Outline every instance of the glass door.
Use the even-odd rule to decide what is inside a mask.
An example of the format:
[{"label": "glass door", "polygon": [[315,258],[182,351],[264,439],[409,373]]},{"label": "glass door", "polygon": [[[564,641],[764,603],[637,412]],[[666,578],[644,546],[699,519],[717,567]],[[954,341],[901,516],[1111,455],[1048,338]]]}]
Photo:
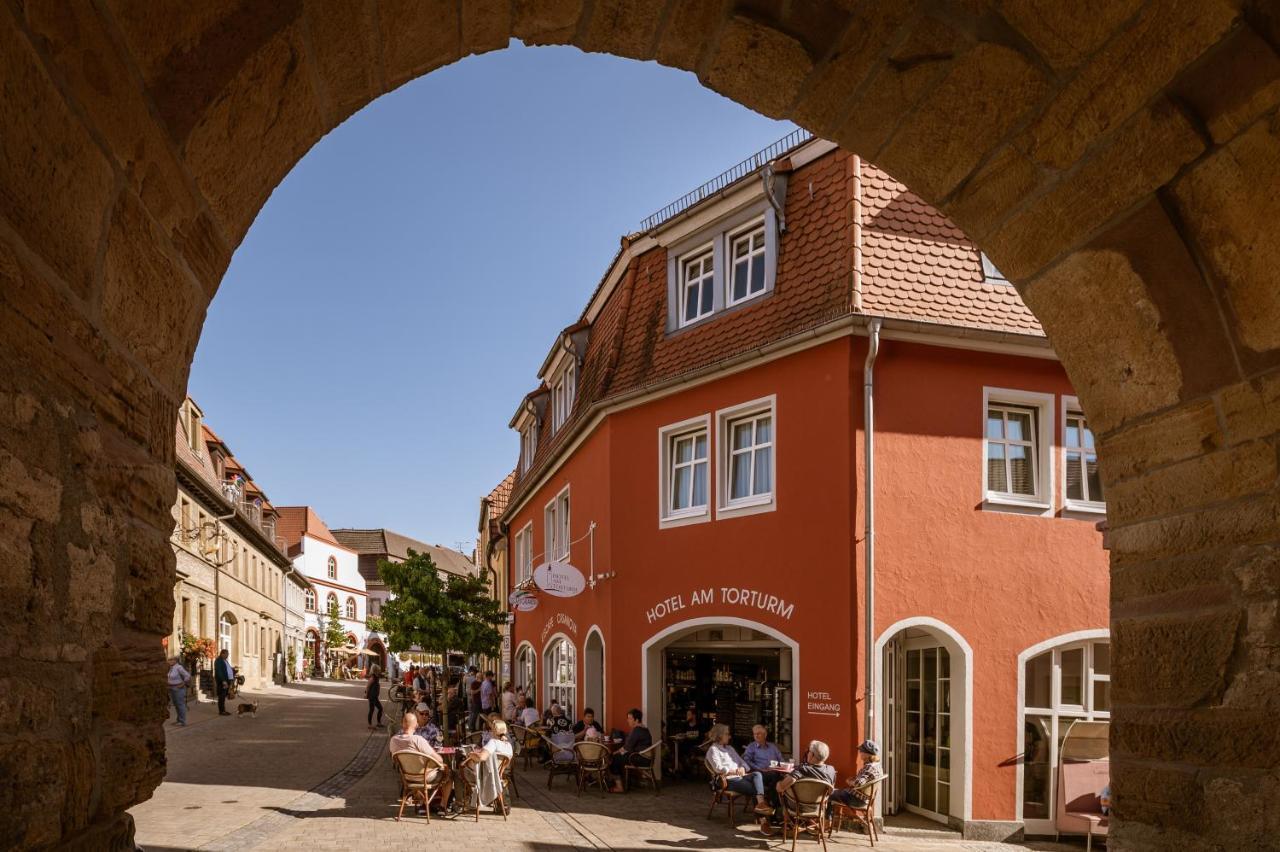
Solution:
[{"label": "glass door", "polygon": [[935,646],[908,647],[905,652],[905,689],[903,693],[905,723],[902,733],[904,749],[901,758],[904,779],[903,802],[908,809],[945,822],[950,812],[951,719],[950,658],[946,648]]},{"label": "glass door", "polygon": [[900,786],[900,755],[899,740],[902,727],[902,700],[903,684],[900,676],[901,642],[895,637],[887,643],[884,650],[883,675],[885,702],[882,727],[883,762],[888,781],[882,785],[883,814],[893,814],[899,812],[901,803]]}]

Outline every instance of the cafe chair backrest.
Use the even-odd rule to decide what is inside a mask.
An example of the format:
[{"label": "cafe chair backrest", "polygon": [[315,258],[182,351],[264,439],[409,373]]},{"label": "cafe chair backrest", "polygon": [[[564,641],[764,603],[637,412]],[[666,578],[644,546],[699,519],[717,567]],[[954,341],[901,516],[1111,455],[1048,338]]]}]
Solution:
[{"label": "cafe chair backrest", "polygon": [[827,782],[819,779],[809,778],[797,779],[785,792],[783,801],[788,803],[792,811],[798,813],[811,813],[824,806],[828,798],[833,791],[833,786]]},{"label": "cafe chair backrest", "polygon": [[602,765],[609,760],[609,750],[602,744],[594,742],[583,741],[575,744],[573,750],[577,757],[579,763],[584,766],[591,765]]},{"label": "cafe chair backrest", "polygon": [[427,773],[438,768],[435,764],[430,761],[427,757],[419,752],[409,751],[399,751],[391,755],[396,764],[398,769],[404,778],[409,781],[425,782]]}]

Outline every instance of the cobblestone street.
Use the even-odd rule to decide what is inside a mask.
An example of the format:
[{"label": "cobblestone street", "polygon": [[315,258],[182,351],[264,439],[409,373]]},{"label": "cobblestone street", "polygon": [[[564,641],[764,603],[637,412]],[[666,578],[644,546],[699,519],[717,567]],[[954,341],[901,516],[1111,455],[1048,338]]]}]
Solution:
[{"label": "cobblestone street", "polygon": [[[686,849],[717,850],[768,849],[780,846],[780,837],[766,838],[748,821],[731,828],[722,812],[707,820],[707,792],[701,783],[672,783],[657,797],[650,791],[610,797],[591,790],[579,798],[568,779],[558,778],[549,792],[542,770],[517,771],[517,794],[509,820],[485,811],[480,818],[434,819],[429,826],[417,815],[396,823],[397,782],[386,756],[384,734],[367,732],[359,685],[317,681],[244,698],[260,700],[258,717],[217,717],[215,704],[194,705],[186,728],[169,727],[167,779],[150,800],[131,810],[137,825],[137,843],[146,850],[280,850],[413,849],[426,842],[447,841],[453,849],[602,849],[625,850]],[[973,842],[891,829],[875,847],[886,852],[994,852],[1010,845]],[[842,834],[830,841],[835,848],[869,848],[863,836]],[[1022,848],[1052,851],[1083,849],[1084,843],[1034,843]],[[799,846],[819,848],[814,841],[802,839]]]}]

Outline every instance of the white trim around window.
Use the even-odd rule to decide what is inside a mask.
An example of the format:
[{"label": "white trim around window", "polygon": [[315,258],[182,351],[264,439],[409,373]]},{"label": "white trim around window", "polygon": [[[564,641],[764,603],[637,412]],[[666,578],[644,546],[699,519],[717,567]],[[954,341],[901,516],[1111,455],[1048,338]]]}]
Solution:
[{"label": "white trim around window", "polygon": [[704,415],[661,427],[658,432],[659,486],[659,528],[667,528],[709,521],[712,489],[711,439],[711,414]]},{"label": "white trim around window", "polygon": [[677,326],[682,328],[695,323],[711,315],[715,311],[716,271],[718,267],[713,243],[709,243],[680,257],[678,261],[679,284],[678,289]]},{"label": "white trim around window", "polygon": [[[1064,510],[1075,512],[1103,514],[1107,511],[1105,500],[1092,499],[1103,494],[1095,494],[1090,486],[1086,465],[1079,473],[1084,499],[1072,498],[1068,492],[1071,480],[1071,454],[1079,456],[1074,463],[1078,466],[1087,463],[1087,455],[1093,455],[1096,461],[1097,452],[1088,423],[1078,399],[1073,396],[1062,396],[1061,429],[1062,438],[1061,459],[1062,493]],[[1073,445],[1067,436],[1074,420],[1078,432],[1077,445]],[[1102,486],[1099,479],[1098,490]]]},{"label": "white trim around window", "polygon": [[544,505],[544,561],[569,560],[571,547],[570,528],[570,485],[566,486]]},{"label": "white trim around window", "polygon": [[552,433],[556,431],[568,420],[573,408],[576,394],[576,362],[574,358],[570,357],[563,368],[558,373],[553,381],[552,396],[553,417],[552,422]]},{"label": "white trim around window", "polygon": [[[677,243],[668,246],[668,294],[667,329],[669,333],[709,320],[725,310],[747,304],[768,295],[774,288],[776,281],[778,242],[776,213],[765,198],[758,200],[720,219]],[[733,300],[734,247],[743,237],[747,238],[745,296]],[[698,284],[696,311],[686,311],[690,283]],[[697,278],[690,277],[689,266],[695,260],[699,261]],[[703,288],[710,284],[710,305],[705,302],[706,295]],[[711,263],[710,278],[703,262],[708,257]]]},{"label": "white trim around window", "polygon": [[776,394],[716,411],[716,470],[717,492],[716,519],[774,511],[777,503],[776,492],[777,417]]},{"label": "white trim around window", "polygon": [[[1055,447],[1053,439],[1055,397],[1051,394],[991,387],[983,387],[981,459],[983,508],[1047,516],[1052,514],[1056,464],[1050,463]],[[992,464],[1003,461],[1003,481],[992,481]],[[1031,462],[1029,469],[1015,467],[1013,462],[1029,458]],[[999,429],[993,426],[994,418],[999,421]]]},{"label": "white trim around window", "polygon": [[533,524],[530,519],[516,534],[514,538],[514,557],[516,573],[516,584],[522,583],[532,578],[533,536]]},{"label": "white trim around window", "polygon": [[767,259],[765,222],[762,218],[726,236],[727,249],[726,292],[725,305],[729,307],[749,301],[767,292],[766,281]]}]

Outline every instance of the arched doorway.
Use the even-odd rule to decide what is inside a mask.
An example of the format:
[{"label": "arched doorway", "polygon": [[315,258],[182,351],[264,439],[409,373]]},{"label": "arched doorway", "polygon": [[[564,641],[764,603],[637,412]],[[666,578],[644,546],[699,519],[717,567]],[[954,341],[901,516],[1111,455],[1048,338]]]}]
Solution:
[{"label": "arched doorway", "polygon": [[783,754],[797,759],[805,746],[800,723],[800,645],[795,639],[766,624],[735,617],[692,618],[670,625],[645,641],[641,649],[643,709],[651,729],[678,730],[687,710],[693,708],[704,718],[729,725],[734,738],[740,746],[751,738],[751,726],[762,723]]},{"label": "arched doorway", "polygon": [[322,645],[318,631],[308,627],[305,638],[304,660],[309,672],[318,674],[321,670],[321,661]]},{"label": "arched doorway", "polygon": [[517,650],[513,675],[516,689],[524,689],[527,696],[534,699],[535,706],[538,702],[537,677],[536,679],[537,654],[532,644],[526,641],[521,643]]},{"label": "arched doorway", "polygon": [[879,743],[887,777],[877,801],[885,816],[907,811],[959,828],[972,817],[973,655],[970,646],[959,633],[941,621],[923,616],[901,620],[883,632],[877,642],[874,695],[880,696],[872,736]]},{"label": "arched doorway", "polygon": [[224,650],[228,651],[228,658],[233,667],[240,668],[240,654],[239,631],[237,627],[238,621],[233,613],[229,611],[224,611],[219,618],[218,647],[220,651]]},{"label": "arched doorway", "polygon": [[367,656],[372,664],[376,664],[381,672],[387,672],[387,654],[385,646],[380,639],[370,639],[366,646]]},{"label": "arched doorway", "polygon": [[578,669],[577,652],[570,638],[564,634],[556,633],[548,640],[543,650],[544,696],[544,706],[549,708],[553,701],[559,703],[571,720],[577,719]]},{"label": "arched doorway", "polygon": [[605,659],[605,647],[602,633],[598,627],[594,626],[588,630],[583,652],[583,707],[590,707],[595,711],[596,717],[607,724]]},{"label": "arched doorway", "polygon": [[[1114,5],[1085,16],[1071,3],[1036,9],[830,2],[751,8],[667,4],[660,11],[598,4],[407,4],[355,12],[345,4],[227,4],[194,21],[178,6],[109,16],[96,6],[76,18],[43,15],[33,3],[3,20],[5,70],[29,96],[5,127],[21,157],[4,160],[8,230],[0,247],[6,284],[0,359],[11,365],[9,393],[34,402],[4,424],[7,450],[42,482],[58,483],[65,508],[17,491],[18,524],[36,524],[29,563],[46,588],[60,587],[68,536],[60,518],[91,512],[110,517],[117,491],[92,480],[102,460],[168,464],[161,436],[176,413],[203,311],[233,250],[271,189],[315,140],[383,92],[468,54],[504,47],[512,36],[533,44],[567,44],[694,69],[716,91],[770,115],[786,115],[849,148],[872,156],[982,241],[1046,326],[1099,433],[1116,559],[1158,580],[1116,585],[1116,677],[1133,676],[1125,697],[1162,713],[1160,726],[1122,715],[1116,722],[1138,749],[1123,767],[1137,815],[1117,827],[1125,843],[1161,846],[1213,832],[1216,841],[1245,848],[1259,840],[1247,820],[1185,820],[1179,803],[1213,783],[1239,784],[1243,809],[1268,802],[1226,728],[1204,733],[1203,711],[1252,712],[1275,697],[1273,667],[1264,645],[1275,589],[1244,581],[1275,545],[1274,469],[1264,460],[1280,421],[1274,402],[1280,341],[1273,276],[1275,246],[1274,25],[1262,2]],[[149,584],[140,597],[117,594],[108,618],[142,648],[166,613],[125,611],[126,600],[154,608],[172,579],[172,484],[157,476],[129,506],[129,533],[100,542],[117,566],[116,588]],[[35,607],[13,630],[40,648],[48,631],[94,655],[114,633],[95,619],[55,623]],[[44,807],[14,817],[54,838],[97,831],[115,841],[130,830],[120,812],[63,829]],[[71,736],[50,725],[50,733],[17,746],[6,769],[32,765]],[[161,777],[159,762],[131,769],[128,788],[144,798]],[[147,140],[147,181],[116,181],[139,148]],[[1171,771],[1166,757],[1208,736],[1199,762]],[[124,707],[94,695],[114,687],[87,679],[77,703]],[[1210,655],[1181,654],[1186,636],[1213,632]],[[1204,683],[1194,707],[1162,682]],[[96,796],[113,772],[96,763],[90,774]],[[102,725],[76,742],[100,755]],[[1256,471],[1247,483],[1219,472],[1235,465]],[[85,74],[82,58],[91,48],[103,74]],[[129,576],[139,563],[156,566],[155,576]],[[137,725],[138,747],[160,728]],[[1197,572],[1161,570],[1190,562],[1204,566]],[[129,662],[140,677],[157,661]],[[1154,659],[1162,678],[1140,676]],[[66,167],[82,178],[52,182]],[[112,381],[84,381],[95,370]]]}]

